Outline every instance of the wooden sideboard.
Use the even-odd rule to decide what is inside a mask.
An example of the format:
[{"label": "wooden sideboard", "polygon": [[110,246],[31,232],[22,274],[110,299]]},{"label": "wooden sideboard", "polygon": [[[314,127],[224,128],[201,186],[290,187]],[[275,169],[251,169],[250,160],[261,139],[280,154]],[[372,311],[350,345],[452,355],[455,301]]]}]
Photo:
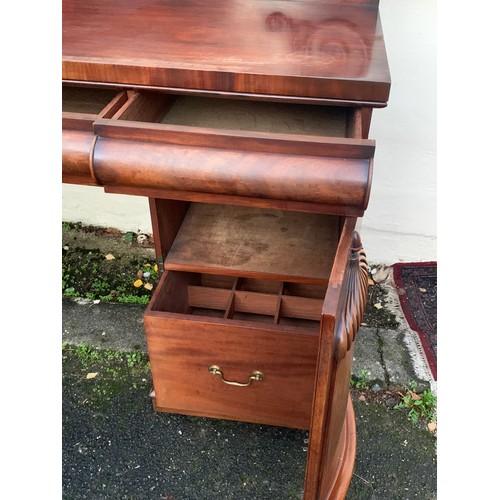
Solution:
[{"label": "wooden sideboard", "polygon": [[154,410],[309,429],[309,443],[304,485],[304,499],[343,499],[350,483],[355,457],[355,416],[348,392],[354,346],[366,301],[369,266],[355,225],[368,206],[376,143],[368,138],[372,109],[386,106],[391,83],[376,1],[320,1],[154,0],[63,0],[62,182],[104,187],[105,192],[148,196],[161,279],[143,317],[153,379]]}]

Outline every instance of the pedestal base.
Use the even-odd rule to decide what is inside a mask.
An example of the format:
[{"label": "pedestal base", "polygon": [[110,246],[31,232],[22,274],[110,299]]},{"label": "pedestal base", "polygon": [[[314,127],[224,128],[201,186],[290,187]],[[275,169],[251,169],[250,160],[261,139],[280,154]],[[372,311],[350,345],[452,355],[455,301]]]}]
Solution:
[{"label": "pedestal base", "polygon": [[329,500],[343,500],[348,490],[351,480],[354,468],[356,449],[356,426],[354,408],[350,396],[348,399],[343,429],[338,443],[337,452],[341,459],[341,464],[336,479],[333,483],[332,489],[326,498]]}]

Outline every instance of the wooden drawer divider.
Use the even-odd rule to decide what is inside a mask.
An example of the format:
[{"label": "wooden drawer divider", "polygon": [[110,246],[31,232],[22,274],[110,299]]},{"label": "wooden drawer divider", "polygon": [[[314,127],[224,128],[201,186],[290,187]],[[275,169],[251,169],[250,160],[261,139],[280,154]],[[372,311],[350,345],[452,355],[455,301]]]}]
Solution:
[{"label": "wooden drawer divider", "polygon": [[246,313],[252,315],[259,315],[268,316],[274,324],[279,324],[282,317],[315,321],[320,321],[323,300],[320,298],[287,294],[286,282],[279,282],[278,292],[268,291],[257,291],[242,289],[243,279],[235,276],[231,288],[221,288],[214,286],[207,286],[203,284],[195,285],[188,285],[188,306],[194,309],[198,308],[222,311],[224,319],[233,319],[235,313]]}]

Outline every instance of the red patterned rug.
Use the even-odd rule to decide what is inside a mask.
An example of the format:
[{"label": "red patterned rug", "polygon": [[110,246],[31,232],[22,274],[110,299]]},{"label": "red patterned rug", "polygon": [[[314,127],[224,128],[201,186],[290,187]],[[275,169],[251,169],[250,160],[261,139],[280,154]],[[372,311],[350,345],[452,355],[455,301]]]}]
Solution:
[{"label": "red patterned rug", "polygon": [[417,262],[415,263],[398,263],[393,265],[394,279],[397,288],[401,306],[410,327],[418,334],[432,374],[437,381],[437,262]]}]

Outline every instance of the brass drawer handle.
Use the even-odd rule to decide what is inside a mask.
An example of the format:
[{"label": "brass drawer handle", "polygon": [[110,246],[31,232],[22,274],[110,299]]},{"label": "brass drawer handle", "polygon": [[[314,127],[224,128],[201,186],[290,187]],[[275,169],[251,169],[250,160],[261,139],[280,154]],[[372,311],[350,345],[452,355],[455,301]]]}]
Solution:
[{"label": "brass drawer handle", "polygon": [[222,381],[226,384],[239,387],[246,387],[250,385],[253,380],[258,381],[262,381],[264,377],[263,373],[259,371],[253,371],[246,383],[242,383],[234,381],[229,381],[224,378],[222,370],[218,365],[213,365],[209,367],[209,373],[215,376],[220,376]]}]

